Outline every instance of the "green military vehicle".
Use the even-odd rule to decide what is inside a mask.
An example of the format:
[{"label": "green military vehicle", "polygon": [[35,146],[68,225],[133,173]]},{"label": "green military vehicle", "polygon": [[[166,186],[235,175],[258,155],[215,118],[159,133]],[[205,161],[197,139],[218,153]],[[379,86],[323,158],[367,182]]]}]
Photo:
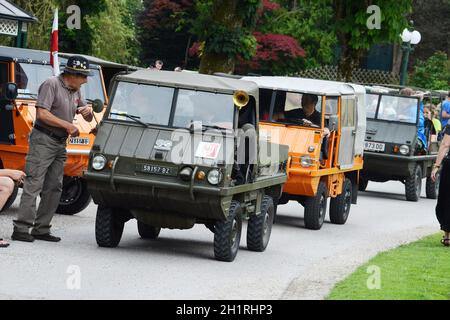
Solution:
[{"label": "green military vehicle", "polygon": [[216,260],[233,261],[238,251],[243,220],[248,220],[247,237],[248,250],[263,252],[269,241],[277,201],[281,195],[282,186],[286,180],[286,164],[288,156],[288,146],[270,143],[267,139],[259,140],[258,120],[258,88],[253,82],[185,72],[173,72],[141,70],[130,74],[116,76],[112,87],[111,99],[99,128],[90,156],[89,166],[85,175],[91,195],[98,206],[96,220],[96,241],[100,247],[116,247],[120,242],[125,222],[133,218],[137,219],[139,235],[145,239],[157,239],[161,228],[178,229],[190,229],[196,224],[203,224],[214,233],[214,252]]},{"label": "green military vehicle", "polygon": [[[360,176],[359,191],[365,191],[369,181],[381,182],[392,181],[401,181],[405,186],[405,195],[407,201],[419,201],[422,188],[422,180],[426,177],[426,197],[432,199],[436,199],[438,195],[439,181],[435,182],[430,178],[432,166],[437,156],[438,146],[436,137],[432,135],[428,123],[432,125],[430,120],[424,119],[423,112],[423,103],[419,97],[422,91],[418,90],[415,95],[409,96],[401,95],[399,90],[401,87],[392,87],[372,85],[366,85],[366,103],[367,125],[364,152],[364,167]],[[425,93],[424,99],[428,100],[439,96],[432,92]],[[424,133],[420,137],[419,127],[424,125]]]}]

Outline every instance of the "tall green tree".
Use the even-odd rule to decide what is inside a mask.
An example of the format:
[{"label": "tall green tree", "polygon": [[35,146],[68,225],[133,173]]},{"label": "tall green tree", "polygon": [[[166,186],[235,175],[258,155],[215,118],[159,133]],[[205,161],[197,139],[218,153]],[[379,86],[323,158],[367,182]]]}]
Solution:
[{"label": "tall green tree", "polygon": [[288,35],[293,37],[299,42],[306,53],[306,56],[294,66],[291,72],[296,72],[300,69],[316,67],[333,63],[337,41],[334,26],[334,18],[333,9],[330,1],[290,0],[278,0],[277,2],[283,7],[279,10],[275,11],[273,18],[268,20],[264,25],[261,31],[265,32],[269,31],[273,33]]},{"label": "tall green tree", "polygon": [[[347,81],[351,81],[352,77],[352,70],[359,65],[359,61],[363,54],[374,44],[386,42],[396,42],[400,41],[399,35],[408,24],[407,15],[412,11],[412,0],[377,0],[379,1],[365,0],[358,1],[350,0],[332,0],[332,4],[334,12],[334,25],[340,50],[339,71],[339,77]],[[380,24],[380,28],[369,28],[367,23],[372,14],[367,12],[370,5],[377,5],[380,9],[380,16],[374,18],[379,20]],[[331,0],[320,0],[328,2]]]},{"label": "tall green tree", "polygon": [[121,63],[134,64],[139,64],[139,44],[137,40],[137,34],[135,22],[135,16],[140,9],[140,0],[105,0],[106,9],[96,15],[86,17],[86,22],[90,29],[92,34],[91,39],[91,48],[88,52],[95,56],[105,59]]},{"label": "tall green tree", "polygon": [[[61,52],[72,52],[86,54],[92,54],[95,32],[93,26],[92,19],[97,19],[101,12],[107,11],[108,7],[106,0],[99,0],[95,1],[89,0],[61,0],[57,1],[59,9],[59,48]],[[79,7],[81,11],[81,29],[71,29],[67,27],[67,21],[71,15],[71,13],[67,14],[67,8],[72,5],[75,5]],[[49,22],[51,29],[51,19]]]},{"label": "tall green tree", "polygon": [[429,89],[440,90],[447,90],[450,86],[450,63],[449,56],[444,52],[439,51],[426,60],[417,60],[411,79],[410,83],[415,86]]},{"label": "tall green tree", "polygon": [[202,44],[200,49],[201,53],[200,73],[210,74],[216,72],[233,73],[238,55],[247,60],[253,57],[256,52],[256,40],[252,33],[255,27],[257,16],[257,12],[261,5],[261,0],[196,0],[196,7],[197,16],[193,22],[193,26],[192,31],[198,38]]},{"label": "tall green tree", "polygon": [[[118,62],[134,64],[139,64],[139,52],[140,46],[136,37],[135,15],[141,10],[141,0],[99,0],[95,1],[83,0],[15,0],[14,3],[28,11],[37,17],[39,21],[29,26],[28,41],[28,47],[41,50],[49,50],[54,9],[59,8],[59,51],[93,55],[106,59]],[[77,5],[81,10],[80,20],[81,24],[80,29],[69,29],[66,22],[72,13],[67,14],[67,8],[72,5]]]},{"label": "tall green tree", "polygon": [[409,65],[411,69],[415,64],[416,59],[425,60],[432,56],[437,51],[446,52],[450,57],[450,39],[449,35],[450,25],[450,0],[413,0],[413,11],[411,18],[414,22],[414,28],[420,32],[422,36],[420,44],[416,46],[414,51],[411,55]]}]

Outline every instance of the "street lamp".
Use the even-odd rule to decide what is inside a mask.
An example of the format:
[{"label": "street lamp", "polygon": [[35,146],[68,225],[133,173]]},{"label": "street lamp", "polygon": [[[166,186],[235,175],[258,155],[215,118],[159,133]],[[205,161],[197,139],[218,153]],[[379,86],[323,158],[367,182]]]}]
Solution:
[{"label": "street lamp", "polygon": [[407,69],[410,52],[414,50],[413,46],[418,44],[421,40],[421,36],[420,31],[414,30],[412,21],[411,23],[411,27],[404,29],[401,36],[403,43],[402,45],[403,55],[400,80],[400,85],[406,85]]}]

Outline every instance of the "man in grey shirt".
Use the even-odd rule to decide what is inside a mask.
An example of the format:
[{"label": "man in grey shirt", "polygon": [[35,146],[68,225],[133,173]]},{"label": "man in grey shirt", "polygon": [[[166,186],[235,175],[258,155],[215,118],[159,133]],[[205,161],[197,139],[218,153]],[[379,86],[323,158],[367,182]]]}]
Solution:
[{"label": "man in grey shirt", "polygon": [[[83,99],[80,92],[81,86],[87,82],[87,77],[91,75],[89,68],[89,62],[82,56],[72,56],[68,60],[62,75],[48,79],[40,86],[36,106],[36,121],[29,138],[29,149],[26,159],[24,186],[17,218],[14,222],[14,230],[11,238],[15,240],[31,242],[36,239],[54,242],[61,241],[59,237],[54,236],[50,233],[51,221],[60,201],[64,171],[64,163],[67,157],[66,152],[66,143],[69,136],[79,136],[79,129],[72,123],[76,113],[80,113],[86,121],[91,121],[93,117],[92,111]],[[41,199],[39,206],[36,212],[36,199],[40,193]],[[31,227],[31,234],[28,232]]]}]

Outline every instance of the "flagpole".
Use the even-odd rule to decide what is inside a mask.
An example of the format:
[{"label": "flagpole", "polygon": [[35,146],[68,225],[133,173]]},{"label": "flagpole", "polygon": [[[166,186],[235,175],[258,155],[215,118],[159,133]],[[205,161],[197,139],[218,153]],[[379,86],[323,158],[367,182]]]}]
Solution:
[{"label": "flagpole", "polygon": [[54,15],[51,38],[51,39],[50,62],[53,68],[53,74],[54,76],[58,76],[60,72],[59,66],[58,51],[58,8],[56,8],[54,14]]}]

